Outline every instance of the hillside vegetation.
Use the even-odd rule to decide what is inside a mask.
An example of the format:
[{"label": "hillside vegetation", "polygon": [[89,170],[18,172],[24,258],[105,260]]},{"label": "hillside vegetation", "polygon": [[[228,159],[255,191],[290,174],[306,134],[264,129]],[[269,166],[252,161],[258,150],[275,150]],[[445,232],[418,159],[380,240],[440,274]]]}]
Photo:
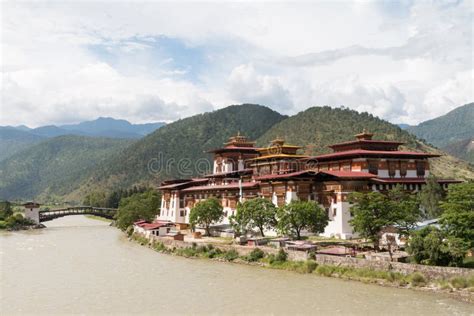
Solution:
[{"label": "hillside vegetation", "polygon": [[272,126],[286,117],[264,106],[249,104],[231,106],[212,112],[197,115],[176,121],[161,128],[130,146],[119,155],[110,160],[108,164],[85,182],[79,192],[75,192],[72,197],[83,195],[92,189],[101,187],[112,188],[127,187],[133,184],[142,184],[146,182],[157,184],[163,180],[177,177],[184,178],[210,172],[210,155],[205,151],[222,146],[230,136],[235,135],[239,132],[251,139],[256,139]]},{"label": "hillside vegetation", "polygon": [[37,135],[32,134],[28,132],[9,127],[0,127],[0,161],[1,161],[11,156],[20,151],[25,149],[34,144],[44,140],[44,137]]},{"label": "hillside vegetation", "polygon": [[472,138],[471,138],[449,144],[443,147],[442,149],[446,152],[456,157],[458,157],[467,161],[471,163],[472,164],[474,164],[474,137]]},{"label": "hillside vegetation", "polygon": [[63,195],[77,188],[82,181],[93,173],[96,168],[107,159],[118,153],[132,142],[128,140],[123,140],[77,136],[59,136],[31,146],[23,151],[19,152],[0,162],[0,199],[13,199],[17,198],[28,199],[38,197],[48,199],[57,195]]},{"label": "hillside vegetation", "polygon": [[345,141],[354,140],[354,135],[361,132],[364,128],[374,134],[374,139],[391,140],[399,140],[407,143],[400,148],[417,151],[435,153],[443,155],[442,157],[431,160],[433,172],[438,176],[447,178],[474,179],[474,168],[468,164],[420,141],[414,136],[397,126],[367,113],[359,113],[353,110],[341,108],[319,107],[312,107],[289,118],[277,124],[267,131],[257,142],[260,146],[268,144],[275,137],[284,137],[288,143],[304,146],[304,152],[309,155],[332,152],[328,145]]},{"label": "hillside vegetation", "polygon": [[[206,151],[220,147],[232,136],[239,132],[253,140],[257,140],[257,145],[264,146],[277,137],[284,137],[287,142],[304,146],[304,152],[310,155],[330,152],[328,145],[354,139],[354,134],[361,132],[364,128],[375,134],[375,139],[398,140],[407,143],[402,148],[418,151],[445,154],[439,150],[423,143],[414,136],[397,126],[368,114],[342,108],[314,107],[290,117],[284,116],[264,106],[247,104],[230,106],[213,112],[198,115],[176,121],[165,126],[137,141],[128,141],[76,136],[66,136],[50,139],[16,154],[0,163],[0,198],[21,198],[39,197],[44,199],[57,195],[67,200],[81,201],[91,192],[102,192],[129,188],[134,185],[143,186],[157,185],[167,179],[197,176],[211,171],[211,154]],[[440,158],[432,160],[432,169],[435,174],[443,178],[474,179],[474,169],[469,164],[451,156],[446,155]]]},{"label": "hillside vegetation", "polygon": [[457,108],[442,116],[422,123],[416,126],[407,127],[407,131],[428,142],[436,146],[441,147],[448,145],[448,144],[464,140],[474,137],[474,103],[470,103]]}]

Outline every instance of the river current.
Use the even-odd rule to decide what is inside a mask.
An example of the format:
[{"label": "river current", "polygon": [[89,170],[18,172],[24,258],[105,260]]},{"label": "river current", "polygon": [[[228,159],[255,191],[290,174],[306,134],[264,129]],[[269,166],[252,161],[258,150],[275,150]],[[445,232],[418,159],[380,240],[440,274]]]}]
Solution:
[{"label": "river current", "polygon": [[442,295],[404,289],[388,288],[362,283],[235,264],[214,262],[207,260],[189,259],[162,254],[128,241],[120,231],[104,222],[80,216],[70,216],[46,223],[47,229],[24,232],[0,233],[0,315],[54,315],[77,314],[97,315],[112,314],[167,314],[259,315],[474,315],[474,306]]}]

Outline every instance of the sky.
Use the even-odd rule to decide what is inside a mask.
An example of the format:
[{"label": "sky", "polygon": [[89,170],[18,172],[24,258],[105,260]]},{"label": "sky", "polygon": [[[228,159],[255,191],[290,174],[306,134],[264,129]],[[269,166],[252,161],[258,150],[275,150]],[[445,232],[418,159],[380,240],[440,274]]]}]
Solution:
[{"label": "sky", "polygon": [[103,116],[125,119],[135,123],[171,121],[234,104],[255,103],[265,105],[283,114],[292,115],[313,106],[343,106],[362,112],[366,111],[394,123],[415,124],[444,114],[457,107],[474,100],[473,39],[473,1],[448,0],[424,1],[348,1],[267,2],[217,2],[57,1],[1,1],[0,30],[1,95],[0,125],[26,125],[33,127],[45,125],[74,123]]}]

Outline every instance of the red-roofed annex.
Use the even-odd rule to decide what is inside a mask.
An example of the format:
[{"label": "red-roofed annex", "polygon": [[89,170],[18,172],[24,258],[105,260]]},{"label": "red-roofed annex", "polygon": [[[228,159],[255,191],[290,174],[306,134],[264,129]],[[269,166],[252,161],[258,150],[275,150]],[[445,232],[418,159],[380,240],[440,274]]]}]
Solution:
[{"label": "red-roofed annex", "polygon": [[[255,148],[255,143],[240,135],[231,137],[224,147],[207,151],[214,154],[212,173],[199,178],[164,181],[159,188],[162,192],[161,210],[156,221],[188,224],[190,211],[194,204],[211,196],[220,200],[224,209],[225,216],[221,224],[229,224],[229,216],[235,214],[237,203],[256,197],[268,198],[278,207],[295,200],[314,200],[328,212],[330,220],[323,235],[330,237],[351,238],[355,236],[349,222],[351,218],[350,207],[347,197],[353,191],[387,191],[397,184],[403,185],[406,190],[415,192],[420,190],[430,172],[428,159],[440,156],[421,152],[399,151],[400,142],[372,140],[372,134],[365,131],[356,135],[356,140],[332,145],[333,153],[311,157],[297,153],[303,147],[286,144],[282,138],[275,139],[267,148]],[[455,180],[440,180],[441,187],[446,188],[449,184],[459,182]]]}]

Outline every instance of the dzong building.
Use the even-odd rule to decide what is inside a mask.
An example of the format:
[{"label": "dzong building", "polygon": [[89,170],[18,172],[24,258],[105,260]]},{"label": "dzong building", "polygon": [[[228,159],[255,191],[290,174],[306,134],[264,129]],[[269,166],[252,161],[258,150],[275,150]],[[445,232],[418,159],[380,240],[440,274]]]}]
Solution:
[{"label": "dzong building", "polygon": [[[313,200],[326,210],[330,220],[322,236],[346,239],[356,237],[349,222],[351,216],[348,195],[353,192],[379,191],[383,192],[391,189],[399,183],[407,190],[413,192],[419,191],[425,183],[430,171],[429,159],[440,155],[398,150],[402,142],[373,140],[373,135],[365,131],[356,135],[354,140],[330,146],[332,153],[315,156],[307,156],[298,153],[302,147],[286,144],[283,139],[277,138],[266,148],[257,148],[255,143],[240,135],[234,136],[221,148],[213,149],[208,152],[214,155],[212,173],[196,178],[164,181],[159,188],[162,192],[161,210],[156,220],[171,222],[185,228],[189,223],[189,214],[195,203],[213,197],[220,200],[224,209],[224,219],[220,225],[229,224],[229,216],[235,214],[237,203],[257,197],[265,197],[280,207],[293,200]],[[438,180],[444,189],[449,183],[459,182],[454,180]]]}]

